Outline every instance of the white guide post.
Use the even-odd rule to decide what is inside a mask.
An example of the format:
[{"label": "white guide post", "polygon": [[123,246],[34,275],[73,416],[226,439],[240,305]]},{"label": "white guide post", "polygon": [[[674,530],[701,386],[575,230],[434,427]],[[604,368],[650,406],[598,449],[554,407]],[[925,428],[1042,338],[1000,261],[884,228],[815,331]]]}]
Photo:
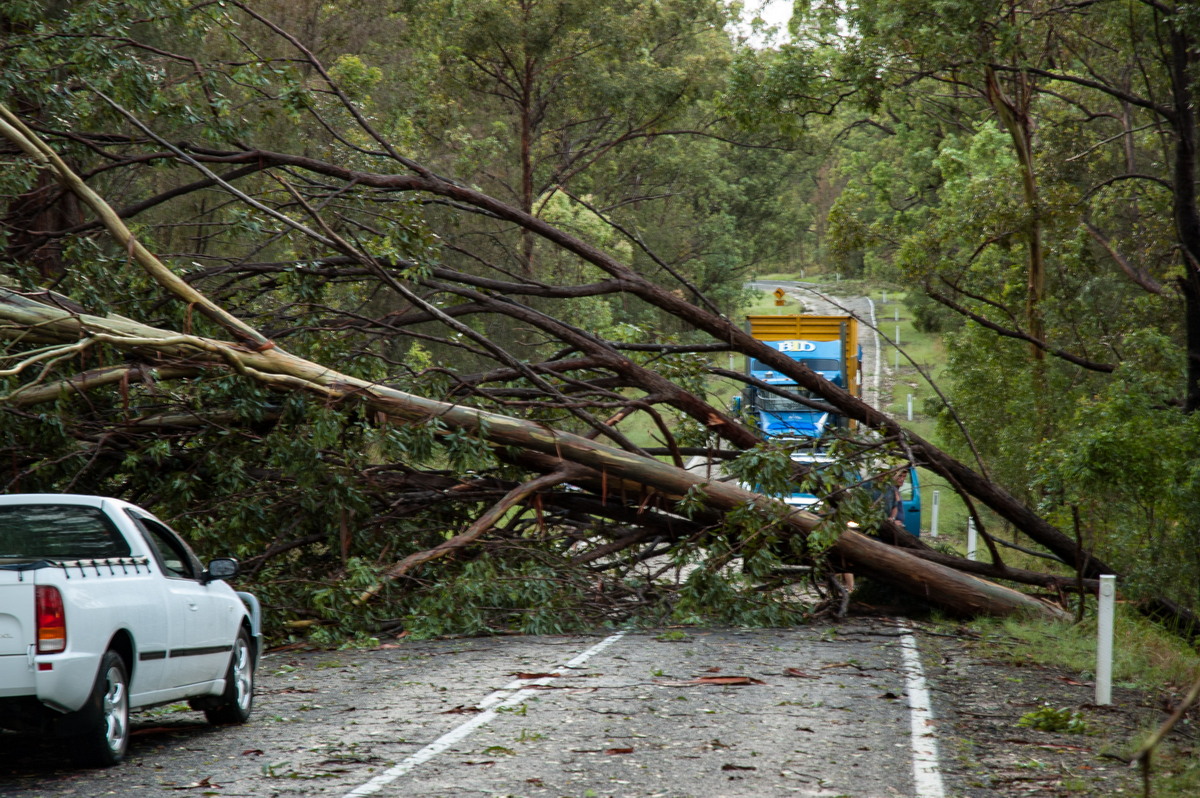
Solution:
[{"label": "white guide post", "polygon": [[931,537],[938,538],[939,508],[939,504],[940,492],[935,489],[932,493],[931,528]]},{"label": "white guide post", "polygon": [[913,418],[913,405],[914,397],[912,393],[907,394],[907,420],[912,422]]},{"label": "white guide post", "polygon": [[1111,705],[1113,650],[1113,636],[1116,575],[1101,575],[1099,590],[1097,655],[1095,701],[1096,705]]},{"label": "white guide post", "polygon": [[[894,308],[894,321],[897,322],[899,321],[899,309],[897,304]],[[897,332],[897,343],[899,340],[899,335]]]},{"label": "white guide post", "polygon": [[977,560],[977,534],[973,517],[968,519],[967,542],[967,559],[973,561]]},{"label": "white guide post", "polygon": [[882,299],[881,304],[886,304],[887,302],[887,292],[885,289],[882,293]]}]

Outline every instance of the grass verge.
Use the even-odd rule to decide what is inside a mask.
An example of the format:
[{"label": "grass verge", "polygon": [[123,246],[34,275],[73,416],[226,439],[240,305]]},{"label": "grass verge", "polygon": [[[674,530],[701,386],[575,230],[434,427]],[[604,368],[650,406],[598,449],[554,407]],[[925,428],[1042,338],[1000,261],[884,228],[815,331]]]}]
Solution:
[{"label": "grass verge", "polygon": [[[1113,678],[1114,688],[1136,691],[1137,699],[1118,698],[1116,703],[1138,701],[1134,708],[1147,718],[1138,733],[1123,739],[1104,728],[1094,729],[1110,753],[1120,758],[1131,757],[1200,675],[1200,654],[1176,636],[1140,615],[1131,606],[1119,605],[1115,616]],[[1096,663],[1096,622],[1093,604],[1089,606],[1084,622],[1076,624],[1028,619],[977,619],[969,627],[980,636],[974,649],[987,657],[1014,665],[1034,664],[1073,670],[1083,682],[1094,680]],[[1152,755],[1150,794],[1159,798],[1192,798],[1200,794],[1200,765],[1196,745],[1200,728],[1195,707]]]}]

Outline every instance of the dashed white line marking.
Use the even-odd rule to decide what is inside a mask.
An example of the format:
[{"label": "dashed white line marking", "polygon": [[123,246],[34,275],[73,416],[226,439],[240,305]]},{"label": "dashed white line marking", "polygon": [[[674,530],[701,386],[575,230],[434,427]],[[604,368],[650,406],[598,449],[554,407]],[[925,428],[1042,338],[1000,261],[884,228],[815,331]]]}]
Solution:
[{"label": "dashed white line marking", "polygon": [[944,798],[944,788],[940,769],[937,738],[932,722],[933,717],[930,694],[924,676],[916,641],[907,622],[902,622],[900,641],[911,720],[911,743],[913,754],[913,770],[916,798]]},{"label": "dashed white line marking", "polygon": [[[544,677],[536,680],[517,680],[494,692],[478,703],[478,707],[485,710],[377,776],[344,794],[343,798],[359,798],[376,794],[389,784],[446,750],[495,718],[498,710],[517,706],[538,692],[528,687],[548,685],[555,677]],[[576,668],[623,637],[626,632],[619,632],[603,640],[565,663],[555,666],[553,670],[560,668]]]}]

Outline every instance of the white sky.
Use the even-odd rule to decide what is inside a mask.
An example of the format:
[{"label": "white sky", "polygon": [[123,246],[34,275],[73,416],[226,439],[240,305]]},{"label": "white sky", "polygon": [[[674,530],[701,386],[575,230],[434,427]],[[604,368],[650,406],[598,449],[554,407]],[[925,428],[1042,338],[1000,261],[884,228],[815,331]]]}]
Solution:
[{"label": "white sky", "polygon": [[788,40],[788,35],[786,27],[792,12],[793,0],[744,0],[743,16],[749,20],[759,15],[765,22],[778,28],[773,42],[761,36],[751,34],[748,27],[743,31],[752,45],[759,47]]}]

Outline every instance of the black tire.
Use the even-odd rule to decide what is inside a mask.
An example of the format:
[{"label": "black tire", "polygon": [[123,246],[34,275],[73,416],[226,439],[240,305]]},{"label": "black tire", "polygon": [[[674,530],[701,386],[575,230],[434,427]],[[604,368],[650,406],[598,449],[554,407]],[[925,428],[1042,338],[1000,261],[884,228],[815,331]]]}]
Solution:
[{"label": "black tire", "polygon": [[109,649],[102,658],[96,680],[86,706],[79,711],[79,720],[84,731],[68,738],[69,756],[76,765],[88,767],[110,767],[124,760],[129,740],[129,683],[127,666],[119,654]]},{"label": "black tire", "polygon": [[207,719],[211,724],[243,724],[249,719],[253,706],[254,675],[254,654],[248,633],[242,628],[234,643],[229,666],[226,675],[225,691],[203,710]]}]

